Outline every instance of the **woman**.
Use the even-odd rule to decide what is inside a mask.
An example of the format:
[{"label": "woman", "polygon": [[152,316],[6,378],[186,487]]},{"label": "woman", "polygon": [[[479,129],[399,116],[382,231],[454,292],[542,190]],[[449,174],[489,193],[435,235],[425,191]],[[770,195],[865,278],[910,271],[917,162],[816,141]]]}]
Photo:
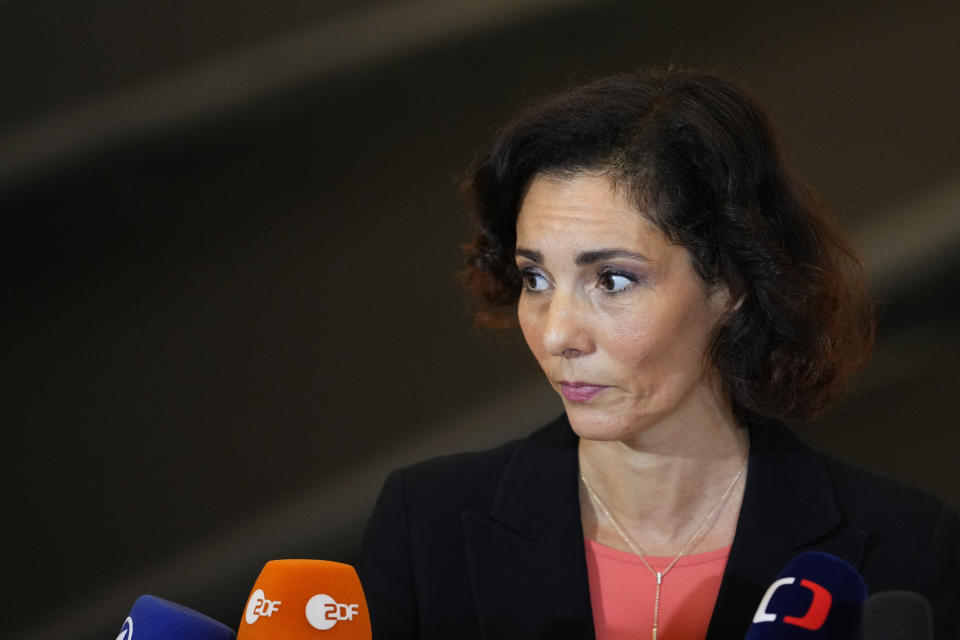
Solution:
[{"label": "woman", "polygon": [[464,185],[481,229],[469,252],[468,287],[486,306],[480,317],[491,324],[514,312],[529,347],[564,404],[565,414],[529,437],[494,450],[432,460],[391,474],[367,529],[360,568],[377,638],[742,638],[765,589],[793,556],[812,549],[833,553],[858,567],[871,591],[906,589],[922,592],[933,602],[940,637],[956,637],[960,602],[960,526],[952,509],[921,493],[863,473],[810,451],[782,425],[806,420],[840,396],[850,376],[864,364],[872,346],[873,318],[854,253],[814,197],[784,163],[766,116],[744,93],[723,80],[702,73],[620,74],[548,99],[520,112],[500,133]]}]

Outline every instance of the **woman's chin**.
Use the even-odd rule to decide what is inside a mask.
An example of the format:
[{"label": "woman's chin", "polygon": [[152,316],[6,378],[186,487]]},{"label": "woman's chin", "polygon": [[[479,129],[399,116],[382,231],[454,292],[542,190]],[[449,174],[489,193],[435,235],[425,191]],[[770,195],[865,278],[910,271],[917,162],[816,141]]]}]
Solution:
[{"label": "woman's chin", "polygon": [[614,415],[610,412],[587,404],[564,402],[567,416],[573,430],[579,437],[587,440],[606,441],[618,441],[629,437],[637,431],[637,425],[623,416]]}]

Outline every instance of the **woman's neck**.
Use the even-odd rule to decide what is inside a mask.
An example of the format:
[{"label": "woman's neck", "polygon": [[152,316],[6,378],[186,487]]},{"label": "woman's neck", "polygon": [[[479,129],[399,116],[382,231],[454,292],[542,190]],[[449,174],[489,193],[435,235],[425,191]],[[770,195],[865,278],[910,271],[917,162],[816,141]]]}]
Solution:
[{"label": "woman's neck", "polygon": [[[579,446],[580,470],[607,509],[632,539],[649,555],[673,556],[682,549],[706,519],[710,519],[698,536],[700,540],[687,552],[704,551],[731,543],[745,484],[745,472],[733,483],[747,456],[750,440],[746,429],[739,427],[730,415],[719,419],[650,429],[626,441],[594,441],[581,439]],[[585,535],[603,544],[624,550],[631,550],[596,502],[581,484],[581,512]],[[710,516],[722,498],[724,503]]]}]

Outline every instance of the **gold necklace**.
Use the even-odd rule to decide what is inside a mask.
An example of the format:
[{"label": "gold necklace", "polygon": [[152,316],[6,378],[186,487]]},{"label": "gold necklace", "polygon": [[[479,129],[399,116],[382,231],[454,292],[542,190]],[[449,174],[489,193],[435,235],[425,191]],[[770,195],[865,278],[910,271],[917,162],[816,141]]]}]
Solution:
[{"label": "gold necklace", "polygon": [[581,472],[580,477],[590,496],[633,553],[638,556],[642,563],[656,577],[656,586],[652,635],[652,640],[657,640],[659,605],[662,580],[678,561],[693,545],[708,524],[712,522],[720,507],[724,504],[746,468],[749,456],[747,456],[734,478],[713,508],[701,523],[683,548],[662,571],[655,571],[644,556],[647,555],[639,545],[630,537],[619,523],[613,516],[608,508]]}]

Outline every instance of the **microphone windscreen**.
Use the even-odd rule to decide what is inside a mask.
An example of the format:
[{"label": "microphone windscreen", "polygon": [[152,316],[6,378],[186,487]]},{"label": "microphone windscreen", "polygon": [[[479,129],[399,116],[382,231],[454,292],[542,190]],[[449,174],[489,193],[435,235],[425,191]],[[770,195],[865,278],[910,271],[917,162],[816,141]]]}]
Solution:
[{"label": "microphone windscreen", "polygon": [[887,591],[871,595],[865,602],[863,610],[863,640],[933,640],[934,636],[932,609],[928,600],[919,593],[907,591]]},{"label": "microphone windscreen", "polygon": [[238,640],[370,640],[372,636],[368,609],[359,578],[353,566],[335,562],[316,560],[291,560],[271,560],[264,567],[257,579],[246,605],[238,631]]},{"label": "microphone windscreen", "polygon": [[753,618],[753,622],[746,636],[747,640],[857,638],[859,631],[863,604],[866,597],[866,586],[858,571],[847,562],[835,556],[820,552],[805,552],[791,560],[766,592]]},{"label": "microphone windscreen", "polygon": [[233,640],[236,636],[230,628],[219,622],[184,606],[150,595],[142,595],[135,602],[118,635],[116,640]]}]

